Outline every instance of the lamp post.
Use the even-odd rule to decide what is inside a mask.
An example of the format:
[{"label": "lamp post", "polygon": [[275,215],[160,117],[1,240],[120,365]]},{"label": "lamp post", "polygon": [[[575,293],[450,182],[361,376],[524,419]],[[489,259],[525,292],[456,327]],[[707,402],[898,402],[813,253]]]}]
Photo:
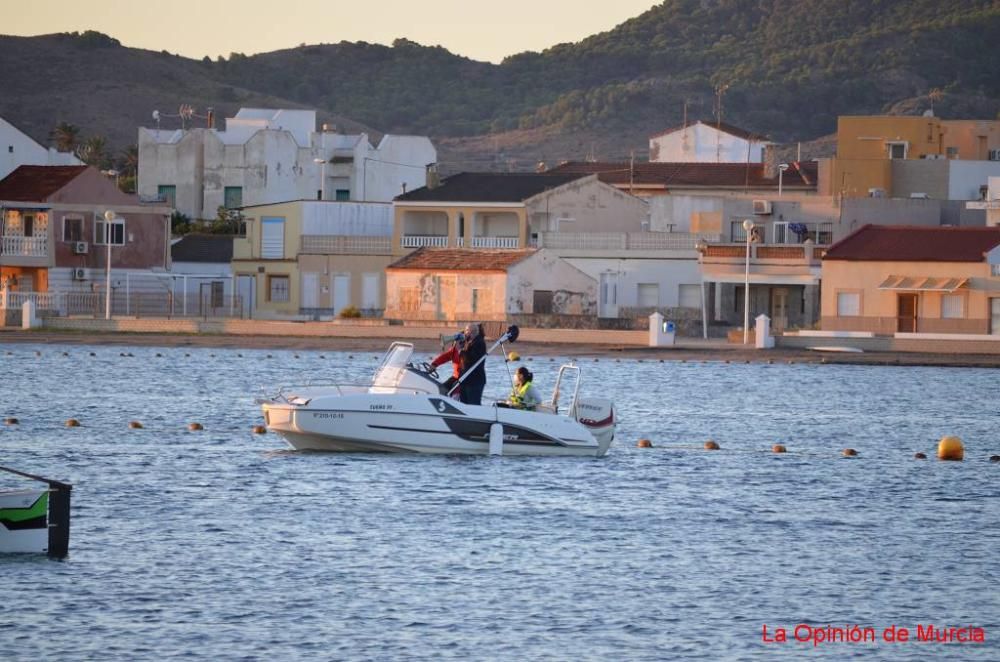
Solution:
[{"label": "lamp post", "polygon": [[320,188],[320,200],[325,200],[325,168],[327,160],[323,158],[315,158],[314,161],[316,164],[320,165],[320,173],[321,177]]},{"label": "lamp post", "polygon": [[106,320],[111,320],[111,226],[115,219],[115,212],[111,210],[107,210],[104,215],[105,221],[105,239],[107,251],[106,276]]},{"label": "lamp post", "polygon": [[778,188],[778,197],[781,198],[782,196],[783,182],[783,174],[789,167],[788,163],[783,163],[778,165],[778,173],[779,177]]},{"label": "lamp post", "polygon": [[749,301],[750,297],[749,284],[750,286],[749,277],[751,241],[751,234],[755,224],[749,219],[745,219],[742,225],[745,232],[746,240],[745,284],[744,295],[744,324],[743,345],[748,344],[749,310]]}]

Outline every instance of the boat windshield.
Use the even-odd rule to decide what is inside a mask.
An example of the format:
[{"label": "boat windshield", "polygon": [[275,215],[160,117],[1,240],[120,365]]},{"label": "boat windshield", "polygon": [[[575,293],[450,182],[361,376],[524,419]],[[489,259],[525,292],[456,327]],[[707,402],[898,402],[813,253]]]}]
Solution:
[{"label": "boat windshield", "polygon": [[395,342],[389,349],[384,356],[380,365],[376,371],[372,382],[373,386],[396,388],[406,373],[406,367],[413,352],[413,344]]}]

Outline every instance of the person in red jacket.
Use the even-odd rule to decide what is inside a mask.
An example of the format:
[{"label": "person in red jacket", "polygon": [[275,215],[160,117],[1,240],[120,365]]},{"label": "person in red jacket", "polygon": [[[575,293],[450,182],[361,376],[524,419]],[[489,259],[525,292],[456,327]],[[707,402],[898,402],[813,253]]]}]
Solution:
[{"label": "person in red jacket", "polygon": [[[456,339],[450,348],[442,353],[432,360],[431,364],[434,368],[451,360],[453,367],[453,376],[449,377],[444,383],[445,388],[449,391],[462,375],[464,369],[468,369],[481,356],[485,353],[484,341],[482,337],[482,328],[480,324],[468,323],[465,328],[461,338]],[[485,372],[481,364],[466,380],[459,389],[459,399],[470,404],[481,404],[481,395],[485,380]]]}]

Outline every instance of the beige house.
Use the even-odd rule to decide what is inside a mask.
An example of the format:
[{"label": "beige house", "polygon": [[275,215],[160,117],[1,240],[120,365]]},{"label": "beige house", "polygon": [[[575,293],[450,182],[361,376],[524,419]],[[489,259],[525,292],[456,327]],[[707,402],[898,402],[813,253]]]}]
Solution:
[{"label": "beige house", "polygon": [[375,203],[299,200],[289,202],[245,207],[241,210],[245,235],[234,240],[233,273],[237,279],[240,295],[249,306],[253,317],[300,317],[309,318],[339,315],[346,307],[353,307],[370,316],[379,315],[384,307],[385,291],[384,269],[390,262],[391,204]]},{"label": "beige house", "polygon": [[882,335],[927,334],[1000,335],[1000,227],[957,228],[953,227],[879,226],[868,225],[829,248],[822,262],[822,330],[864,332]]},{"label": "beige house", "polygon": [[390,264],[386,270],[387,284],[386,317],[408,320],[460,320],[502,321],[515,314],[541,314],[596,315],[597,281],[546,250],[522,249],[518,250],[422,248]]},{"label": "beige house", "polygon": [[447,178],[436,186],[421,188],[394,198],[393,255],[400,256],[420,247],[515,250],[533,247],[542,233],[637,232],[648,228],[648,208],[645,202],[600,181],[596,176],[576,174],[490,173],[461,173]]}]

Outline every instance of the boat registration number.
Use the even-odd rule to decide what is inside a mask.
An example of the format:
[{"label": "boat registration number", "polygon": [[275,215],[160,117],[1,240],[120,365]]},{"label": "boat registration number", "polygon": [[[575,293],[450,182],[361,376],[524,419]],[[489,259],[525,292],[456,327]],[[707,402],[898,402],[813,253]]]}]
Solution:
[{"label": "boat registration number", "polygon": [[312,417],[319,419],[344,419],[344,413],[334,412],[320,412],[318,413],[314,413]]}]

